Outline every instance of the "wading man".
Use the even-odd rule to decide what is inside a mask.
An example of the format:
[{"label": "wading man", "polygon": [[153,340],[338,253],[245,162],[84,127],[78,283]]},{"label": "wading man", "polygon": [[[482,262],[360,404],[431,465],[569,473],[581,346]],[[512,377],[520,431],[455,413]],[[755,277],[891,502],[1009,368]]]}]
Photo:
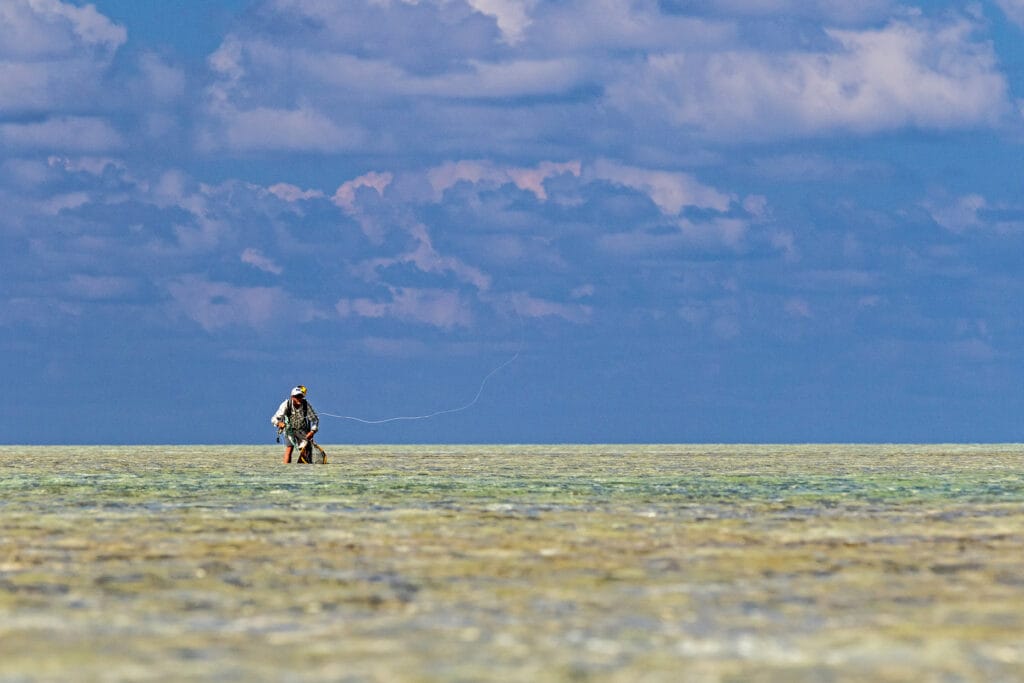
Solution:
[{"label": "wading man", "polygon": [[297,459],[301,460],[303,456],[311,447],[311,441],[318,429],[318,415],[306,399],[306,388],[300,385],[293,388],[289,398],[284,401],[271,419],[272,423],[286,434],[286,446],[283,458],[284,463],[291,463],[293,449],[297,447],[299,451]]}]

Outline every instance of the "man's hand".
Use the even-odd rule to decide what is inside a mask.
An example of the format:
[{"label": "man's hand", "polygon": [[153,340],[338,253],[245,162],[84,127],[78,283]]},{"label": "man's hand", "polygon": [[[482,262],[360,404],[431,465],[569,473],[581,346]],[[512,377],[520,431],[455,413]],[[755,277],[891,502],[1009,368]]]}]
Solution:
[{"label": "man's hand", "polygon": [[306,440],[312,440],[314,436],[315,432],[311,431],[306,435]]},{"label": "man's hand", "polygon": [[278,421],[277,423],[277,427],[280,429],[282,429],[285,427],[285,423],[282,421]]}]

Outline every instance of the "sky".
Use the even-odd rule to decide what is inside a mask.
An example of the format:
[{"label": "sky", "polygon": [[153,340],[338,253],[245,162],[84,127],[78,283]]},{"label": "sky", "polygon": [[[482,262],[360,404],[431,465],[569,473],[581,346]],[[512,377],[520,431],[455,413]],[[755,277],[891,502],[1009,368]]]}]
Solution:
[{"label": "sky", "polygon": [[188,0],[1,0],[0,20],[0,377],[9,408],[1,443],[274,443],[269,418],[294,384],[306,384],[319,412],[375,420],[469,407],[429,419],[371,424],[324,416],[322,443],[1024,442],[1024,0],[961,2],[810,0]]}]

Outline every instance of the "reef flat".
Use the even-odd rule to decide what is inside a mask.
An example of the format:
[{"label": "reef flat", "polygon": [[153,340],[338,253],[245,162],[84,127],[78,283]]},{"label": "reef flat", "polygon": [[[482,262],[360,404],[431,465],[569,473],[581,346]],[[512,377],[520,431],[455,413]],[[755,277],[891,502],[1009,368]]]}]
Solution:
[{"label": "reef flat", "polygon": [[243,446],[0,447],[0,681],[615,681],[1024,681],[1024,445],[586,446],[333,446],[329,466],[282,465],[278,448]]}]

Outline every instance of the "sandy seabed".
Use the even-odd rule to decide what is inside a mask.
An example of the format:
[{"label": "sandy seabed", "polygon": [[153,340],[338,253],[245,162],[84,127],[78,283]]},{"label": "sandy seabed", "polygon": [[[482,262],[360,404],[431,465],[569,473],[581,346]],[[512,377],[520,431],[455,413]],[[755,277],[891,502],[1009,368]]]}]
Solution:
[{"label": "sandy seabed", "polygon": [[587,446],[335,446],[328,466],[282,465],[277,447],[0,447],[0,681],[612,681],[617,682],[1024,681],[1024,446],[736,446]]}]

